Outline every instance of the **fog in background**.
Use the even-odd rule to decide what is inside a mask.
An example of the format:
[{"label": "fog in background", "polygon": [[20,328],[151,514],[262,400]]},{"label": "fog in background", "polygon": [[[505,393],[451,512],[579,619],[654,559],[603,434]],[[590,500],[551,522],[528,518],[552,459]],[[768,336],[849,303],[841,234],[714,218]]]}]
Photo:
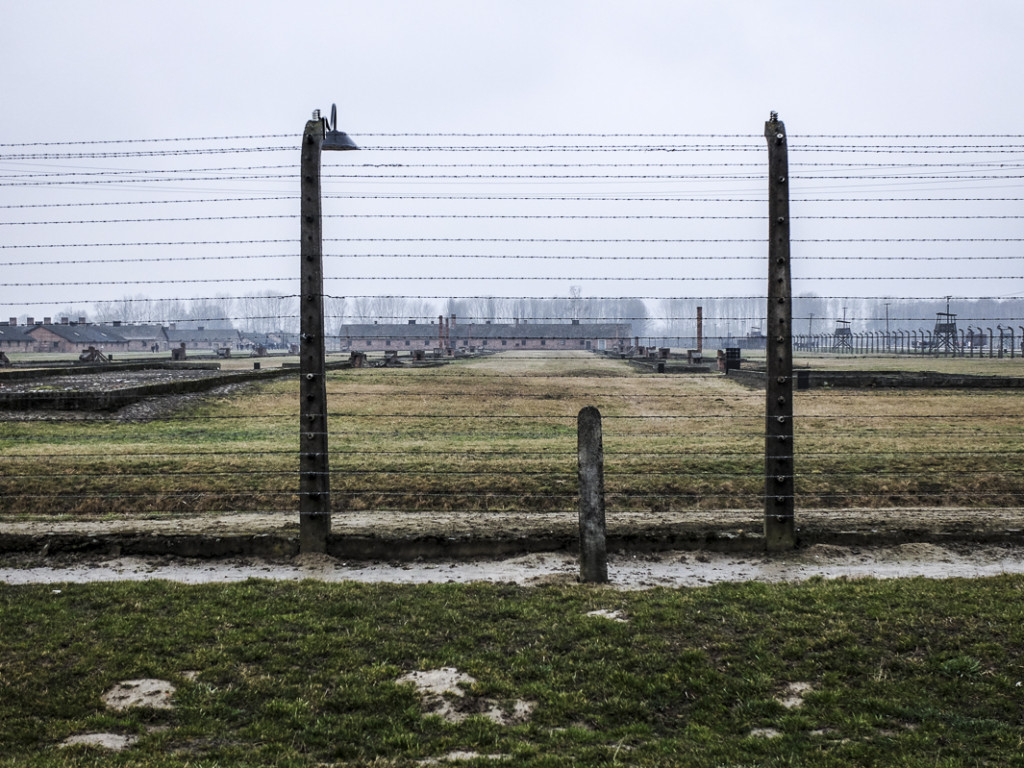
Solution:
[{"label": "fog in background", "polygon": [[594,1],[271,2],[42,2],[5,3],[0,55],[5,107],[0,147],[0,319],[59,317],[237,327],[258,332],[297,326],[298,144],[306,120],[337,101],[340,125],[363,151],[324,154],[324,241],[328,325],[457,315],[470,321],[630,319],[637,335],[692,336],[696,306],[702,306],[708,336],[744,335],[762,327],[767,224],[765,122],[775,109],[789,134],[797,328],[824,332],[845,316],[863,330],[930,325],[948,297],[964,322],[1020,318],[1024,107],[1018,93],[1024,69],[1024,6],[1016,2],[708,3],[644,0],[628,4]]}]

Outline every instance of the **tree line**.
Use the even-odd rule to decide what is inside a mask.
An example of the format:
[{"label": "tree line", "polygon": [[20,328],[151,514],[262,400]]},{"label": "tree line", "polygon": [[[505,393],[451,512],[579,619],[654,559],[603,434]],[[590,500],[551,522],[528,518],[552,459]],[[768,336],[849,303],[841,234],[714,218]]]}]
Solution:
[{"label": "tree line", "polygon": [[[647,306],[641,299],[585,298],[577,294],[562,299],[484,297],[435,299],[384,296],[372,297],[324,297],[325,328],[329,334],[338,334],[343,325],[357,323],[405,323],[411,320],[425,322],[455,315],[459,323],[513,323],[517,321],[561,323],[580,322],[631,322],[636,333],[645,330],[651,318]],[[264,291],[251,296],[233,297],[225,295],[199,299],[153,299],[143,294],[127,295],[116,301],[98,303],[89,307],[65,306],[56,315],[73,319],[87,317],[89,322],[174,325],[179,328],[234,328],[253,333],[297,332],[299,327],[299,297]]]},{"label": "tree line", "polygon": [[[345,324],[426,322],[455,315],[460,323],[514,323],[518,321],[557,323],[631,323],[634,336],[647,338],[649,344],[668,339],[695,338],[699,307],[706,339],[758,336],[764,328],[765,299],[761,297],[731,297],[658,299],[585,297],[575,288],[564,298],[483,297],[436,299],[383,296],[371,297],[324,297],[325,326],[328,333],[337,335]],[[58,312],[57,317],[87,318],[88,322],[171,325],[181,328],[234,328],[251,333],[298,332],[298,297],[265,291],[242,297],[224,295],[194,299],[154,299],[142,294],[127,295],[116,301],[97,303],[88,308],[68,306]],[[864,298],[821,297],[807,292],[793,299],[793,332],[797,335],[830,334],[845,320],[854,332],[877,332],[933,328],[938,314],[947,312],[947,301],[892,297]],[[1024,302],[1019,298],[959,299],[950,296],[948,307],[961,327],[1019,323],[1024,321]]]}]

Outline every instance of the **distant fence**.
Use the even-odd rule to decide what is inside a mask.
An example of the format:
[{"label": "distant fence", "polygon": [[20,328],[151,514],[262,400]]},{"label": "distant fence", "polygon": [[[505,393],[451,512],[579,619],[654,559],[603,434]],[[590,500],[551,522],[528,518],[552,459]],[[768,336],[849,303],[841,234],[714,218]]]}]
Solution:
[{"label": "distant fence", "polygon": [[835,334],[797,335],[793,337],[794,349],[801,351],[843,353],[907,355],[982,358],[1005,357],[1011,359],[1024,356],[1024,326],[1018,326],[1019,334],[1010,327],[998,328],[995,333],[960,329],[955,339],[940,339],[933,332],[924,330],[860,333],[854,333],[844,338]]},{"label": "distant fence", "polygon": [[[1008,376],[965,374],[953,374],[930,371],[838,370],[796,369],[794,373],[794,382],[797,390],[815,388],[890,389],[933,389],[942,390],[957,389],[966,391],[1003,390],[1024,389],[1024,376]],[[727,372],[729,379],[764,389],[766,374],[762,370],[736,368]]]}]

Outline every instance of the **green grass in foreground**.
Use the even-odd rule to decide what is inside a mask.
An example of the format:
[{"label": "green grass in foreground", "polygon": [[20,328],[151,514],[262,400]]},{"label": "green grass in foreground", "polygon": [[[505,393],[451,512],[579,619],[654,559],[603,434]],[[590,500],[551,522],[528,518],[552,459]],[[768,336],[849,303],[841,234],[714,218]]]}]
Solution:
[{"label": "green grass in foreground", "polygon": [[[1024,577],[1002,577],[984,580],[816,581],[799,585],[723,585],[702,589],[623,592],[598,588],[441,585],[419,586],[252,582],[226,586],[186,586],[158,583],[0,587],[0,766],[230,766],[411,765],[455,751],[511,756],[505,764],[479,758],[476,765],[813,766],[903,766],[1020,765],[1024,740]],[[536,703],[529,721],[509,727],[475,715],[456,725],[425,714],[415,690],[395,683],[404,672],[452,666],[478,679],[469,694],[501,702],[521,699]],[[99,697],[118,681],[148,677],[168,679],[178,686],[174,711],[108,712]],[[55,745],[71,735],[100,731],[142,736],[137,745],[120,754],[89,747],[59,748]],[[801,706],[788,708],[779,702],[793,683],[809,684]],[[620,611],[627,623],[585,615],[596,608]]]}]

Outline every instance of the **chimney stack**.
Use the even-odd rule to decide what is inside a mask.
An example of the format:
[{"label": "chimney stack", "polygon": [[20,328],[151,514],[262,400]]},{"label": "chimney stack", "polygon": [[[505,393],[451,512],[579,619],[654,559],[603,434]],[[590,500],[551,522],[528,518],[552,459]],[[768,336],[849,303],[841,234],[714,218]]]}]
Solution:
[{"label": "chimney stack", "polygon": [[13,327],[17,327],[17,317],[11,317],[9,320],[9,325]]}]

